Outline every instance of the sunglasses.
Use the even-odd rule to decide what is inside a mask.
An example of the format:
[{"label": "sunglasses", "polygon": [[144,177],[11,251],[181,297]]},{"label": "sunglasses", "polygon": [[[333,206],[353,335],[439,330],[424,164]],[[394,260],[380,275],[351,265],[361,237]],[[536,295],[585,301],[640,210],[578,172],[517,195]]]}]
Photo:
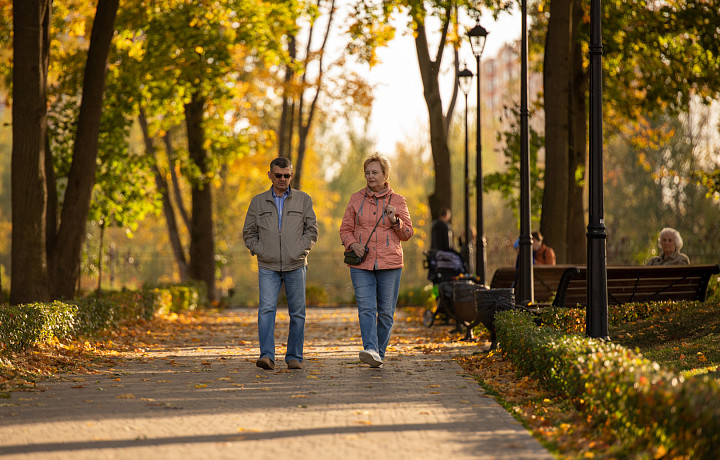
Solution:
[{"label": "sunglasses", "polygon": [[283,178],[288,179],[293,176],[291,175],[293,174],[288,174],[274,173],[275,177],[279,179],[285,177]]}]

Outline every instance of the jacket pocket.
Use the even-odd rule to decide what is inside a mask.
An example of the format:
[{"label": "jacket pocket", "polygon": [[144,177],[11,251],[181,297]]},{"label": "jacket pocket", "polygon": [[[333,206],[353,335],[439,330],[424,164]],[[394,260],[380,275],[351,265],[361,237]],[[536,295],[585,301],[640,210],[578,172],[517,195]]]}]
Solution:
[{"label": "jacket pocket", "polygon": [[[257,217],[257,224],[258,228],[264,230],[268,230],[277,232],[277,220],[274,215],[273,211],[267,210],[259,213]],[[261,234],[264,232],[260,232]]]},{"label": "jacket pocket", "polygon": [[259,261],[261,260],[266,263],[279,263],[280,259],[280,243],[278,229],[277,227],[278,223],[275,214],[272,210],[267,210],[259,213],[257,219],[257,223],[259,234],[259,242],[256,248],[256,253]]}]

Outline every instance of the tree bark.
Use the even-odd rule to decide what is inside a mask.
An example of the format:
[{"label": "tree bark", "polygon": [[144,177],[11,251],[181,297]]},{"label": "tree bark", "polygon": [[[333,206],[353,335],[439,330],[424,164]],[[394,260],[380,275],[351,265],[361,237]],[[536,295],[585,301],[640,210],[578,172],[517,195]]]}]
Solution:
[{"label": "tree bark", "polygon": [[573,0],[572,24],[571,100],[568,123],[570,130],[570,142],[568,180],[568,219],[567,238],[568,244],[566,262],[574,264],[586,265],[587,256],[587,246],[585,212],[585,205],[587,193],[587,164],[588,160],[587,137],[586,97],[588,81],[587,75],[583,68],[582,42],[580,35],[583,15],[582,0]]},{"label": "tree bark", "polygon": [[280,123],[278,134],[278,156],[289,158],[292,150],[292,135],[293,131],[292,116],[293,107],[290,102],[294,99],[292,88],[292,82],[294,78],[294,71],[292,66],[296,56],[296,40],[295,36],[288,36],[288,52],[291,62],[287,64],[285,72]]},{"label": "tree bark", "polygon": [[452,207],[452,191],[450,154],[447,142],[448,122],[443,113],[442,102],[438,82],[438,72],[441,55],[433,62],[430,58],[426,34],[424,25],[420,24],[417,27],[415,41],[419,67],[424,89],[424,96],[428,110],[430,131],[431,148],[435,174],[435,184],[433,193],[429,197],[431,216],[437,216],[439,209]]},{"label": "tree bark", "polygon": [[49,136],[46,130],[45,139],[45,168],[47,197],[45,230],[46,234],[46,252],[48,259],[55,249],[58,229],[58,215],[59,211],[58,200],[58,194],[56,184],[56,179]]},{"label": "tree bark", "polygon": [[573,0],[550,0],[550,17],[547,31],[544,62],[545,126],[545,184],[542,207],[541,232],[547,242],[555,251],[558,263],[567,263],[568,231],[569,149],[569,118],[571,95],[570,90],[572,46],[572,8]]},{"label": "tree bark", "polygon": [[52,294],[54,298],[72,298],[75,294],[74,288],[80,275],[81,253],[92,192],[95,182],[95,174],[107,63],[107,59],[114,30],[114,26],[119,0],[99,0],[92,29],[83,84],[83,90],[72,162],[68,177],[68,181],[62,208],[56,248],[49,257]]},{"label": "tree bark", "polygon": [[189,232],[190,230],[190,218],[180,189],[178,177],[175,170],[175,153],[171,141],[169,133],[166,133],[163,138],[168,159],[169,171],[172,184],[173,196],[175,201],[175,205],[185,226],[185,230]]},{"label": "tree bark", "polygon": [[51,13],[51,2],[47,0],[23,0],[13,2],[13,21],[14,39],[12,127],[13,138],[11,176],[12,231],[11,262],[12,266],[10,302],[16,304],[49,300],[46,245],[46,204],[47,196],[45,180],[46,98],[46,89],[48,62],[47,40]]},{"label": "tree bark", "polygon": [[149,134],[147,119],[143,110],[141,110],[138,119],[145,143],[146,153],[153,157],[153,166],[152,164],[156,187],[162,198],[163,213],[165,217],[168,230],[168,234],[181,282],[187,281],[188,277],[188,269],[187,262],[180,237],[167,181],[157,165],[157,152],[154,144]]},{"label": "tree bark", "polygon": [[98,267],[98,277],[96,290],[96,294],[99,298],[102,292],[103,263],[104,236],[105,231],[106,227],[106,222],[102,222],[100,226],[100,231],[98,253],[97,259]]},{"label": "tree bark", "polygon": [[208,156],[203,146],[205,138],[204,129],[202,124],[205,104],[205,99],[194,93],[192,100],[185,105],[185,112],[188,142],[188,146],[190,157],[201,173],[202,177],[193,181],[192,190],[192,210],[190,236],[190,278],[206,282],[208,297],[209,301],[217,301],[217,296],[215,286],[214,235],[212,218],[213,214],[212,191],[211,184],[206,179],[208,168]]}]

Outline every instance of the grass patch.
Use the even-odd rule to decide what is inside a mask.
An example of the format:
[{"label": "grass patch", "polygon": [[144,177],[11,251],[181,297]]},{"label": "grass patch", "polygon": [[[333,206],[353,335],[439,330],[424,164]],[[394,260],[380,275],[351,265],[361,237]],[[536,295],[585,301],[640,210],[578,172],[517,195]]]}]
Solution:
[{"label": "grass patch", "polygon": [[610,336],[613,341],[629,348],[638,349],[647,358],[657,362],[667,369],[688,376],[710,373],[718,378],[718,365],[720,365],[720,301],[711,303],[690,305],[686,308],[658,316],[610,327]]}]

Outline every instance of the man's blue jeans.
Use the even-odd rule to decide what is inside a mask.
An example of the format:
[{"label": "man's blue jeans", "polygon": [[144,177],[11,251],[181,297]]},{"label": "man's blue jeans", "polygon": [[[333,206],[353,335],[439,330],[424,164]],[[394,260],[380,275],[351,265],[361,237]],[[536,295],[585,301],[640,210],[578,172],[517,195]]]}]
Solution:
[{"label": "man's blue jeans", "polygon": [[377,351],[383,360],[389,341],[399,290],[402,269],[372,270],[366,270],[350,267],[351,277],[358,307],[358,315],[364,349]]},{"label": "man's blue jeans", "polygon": [[282,285],[284,282],[290,318],[290,323],[285,362],[294,359],[303,362],[304,327],[305,319],[305,291],[307,266],[302,267],[291,271],[276,271],[259,268],[259,296],[258,327],[260,347],[260,357],[267,357],[275,361],[275,341],[274,334],[278,296]]}]

